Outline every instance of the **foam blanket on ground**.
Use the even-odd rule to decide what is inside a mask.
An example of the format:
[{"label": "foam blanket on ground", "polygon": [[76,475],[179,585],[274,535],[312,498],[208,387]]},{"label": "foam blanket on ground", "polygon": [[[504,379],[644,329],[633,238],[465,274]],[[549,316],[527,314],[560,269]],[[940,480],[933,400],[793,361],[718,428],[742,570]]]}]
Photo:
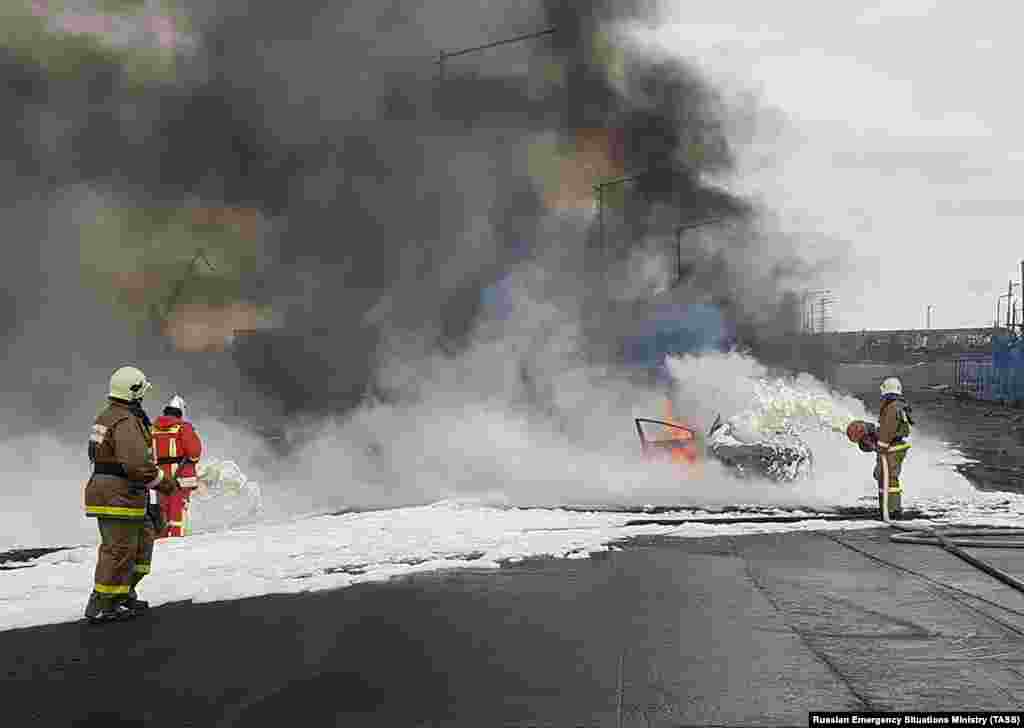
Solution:
[{"label": "foam blanket on ground", "polygon": [[[937,548],[890,544],[884,530],[862,530],[687,539],[656,538],[591,559],[529,561],[496,570],[469,569],[311,594],[162,607],[141,620],[101,628],[61,625],[0,633],[0,675],[5,676],[5,718],[15,725],[127,724],[154,726],[253,726],[289,724],[299,714],[306,725],[567,726],[805,726],[809,710],[1019,710],[1024,703],[1024,614],[1017,594]],[[992,551],[986,556],[1012,570],[1015,554]],[[112,707],[107,683],[116,672],[117,702]]]},{"label": "foam blanket on ground", "polygon": [[[157,541],[152,570],[140,590],[153,605],[177,601],[205,602],[272,594],[332,589],[424,571],[466,568],[495,568],[504,563],[540,556],[583,558],[606,550],[617,541],[643,534],[709,535],[722,532],[745,533],[804,528],[839,528],[844,523],[756,524],[656,526],[627,527],[636,514],[583,512],[540,509],[502,509],[455,503],[441,503],[430,506],[316,517]],[[0,630],[79,619],[91,589],[97,549],[85,547],[58,551],[35,559],[0,564]]]}]

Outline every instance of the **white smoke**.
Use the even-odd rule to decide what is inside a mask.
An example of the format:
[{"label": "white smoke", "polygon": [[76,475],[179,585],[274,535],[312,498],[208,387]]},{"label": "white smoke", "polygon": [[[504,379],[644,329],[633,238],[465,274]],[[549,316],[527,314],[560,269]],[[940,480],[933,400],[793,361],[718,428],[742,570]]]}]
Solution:
[{"label": "white smoke", "polygon": [[[593,364],[584,357],[577,310],[546,295],[549,274],[527,265],[509,279],[512,307],[504,319],[484,318],[472,345],[457,358],[439,354],[388,360],[379,375],[388,401],[372,400],[342,419],[295,427],[290,436],[305,444],[287,458],[276,457],[259,439],[215,418],[200,416],[198,424],[205,443],[207,463],[237,462],[241,476],[259,489],[263,507],[256,509],[251,495],[223,487],[216,498],[196,499],[195,530],[213,530],[256,520],[276,520],[314,512],[405,506],[458,498],[499,506],[721,507],[743,505],[824,507],[855,504],[873,493],[873,460],[846,441],[844,428],[851,419],[871,418],[859,401],[839,394],[807,374],[791,379],[772,378],[764,365],[741,353],[707,353],[667,359],[670,384],[661,388],[636,379],[629,371]],[[33,546],[95,542],[95,525],[81,515],[81,492],[89,470],[84,447],[45,437],[6,442],[2,449],[10,479],[0,523],[5,545]],[[717,415],[730,420],[738,437],[751,442],[781,430],[797,431],[814,452],[814,477],[789,483],[736,479],[710,458],[696,469],[642,460],[634,417],[663,418],[667,396],[671,397],[675,417],[706,433]],[[945,449],[938,443],[918,443],[907,465],[907,478],[928,482],[930,494],[971,492],[961,477],[952,472],[936,481],[934,462]],[[909,492],[925,495],[917,485]]]},{"label": "white smoke", "polygon": [[[845,427],[851,419],[873,419],[858,400],[837,393],[807,374],[781,380],[753,358],[739,353],[705,353],[667,359],[668,383],[656,386],[622,369],[586,361],[576,309],[546,295],[547,273],[529,265],[510,277],[510,316],[482,320],[473,344],[456,358],[441,354],[389,359],[379,374],[386,400],[371,400],[342,419],[295,426],[289,436],[304,445],[286,459],[272,453],[263,441],[219,419],[197,413],[208,464],[237,463],[240,472],[230,471],[212,497],[197,499],[193,521],[196,531],[217,530],[239,524],[283,519],[309,513],[416,505],[454,498],[498,506],[721,507],[748,505],[821,508],[871,502],[874,459],[846,441]],[[0,523],[1,547],[95,543],[95,525],[81,514],[81,497],[88,470],[84,446],[45,436],[9,440],[0,448],[9,476]],[[785,483],[737,479],[711,458],[695,469],[643,460],[633,418],[662,418],[670,396],[675,417],[705,433],[718,415],[728,419],[739,439],[753,442],[779,431],[796,432],[815,453],[812,478]],[[949,467],[937,465],[949,452],[942,444],[917,438],[905,471],[909,503],[972,497],[973,489]],[[257,488],[261,507],[256,509],[252,487]]]},{"label": "white smoke", "polygon": [[[541,295],[544,272],[525,267],[512,279],[512,315],[503,320],[484,320],[470,349],[454,358],[439,354],[387,361],[380,378],[397,402],[373,401],[344,418],[322,425],[274,482],[263,489],[271,511],[390,507],[457,498],[510,506],[727,506],[748,504],[821,507],[852,504],[871,493],[873,461],[846,441],[844,430],[851,419],[868,417],[858,400],[835,393],[807,374],[790,380],[770,379],[767,369],[747,355],[708,353],[668,360],[671,390],[636,380],[628,371],[589,363],[582,354],[576,312]],[[695,471],[643,461],[633,421],[634,417],[662,417],[667,396],[672,396],[676,417],[705,432],[718,414],[731,418],[740,434],[751,442],[781,427],[795,428],[816,452],[816,472],[813,480],[786,484],[736,480],[712,459]]]}]

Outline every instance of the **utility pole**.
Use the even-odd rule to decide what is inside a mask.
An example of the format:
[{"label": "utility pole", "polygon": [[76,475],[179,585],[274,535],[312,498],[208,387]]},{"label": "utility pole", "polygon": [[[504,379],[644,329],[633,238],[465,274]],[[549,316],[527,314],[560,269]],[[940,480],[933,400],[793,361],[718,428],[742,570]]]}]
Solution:
[{"label": "utility pole", "polygon": [[1007,299],[1007,294],[1003,294],[997,297],[997,303],[996,316],[993,328],[997,329],[1000,327],[1001,313],[1001,306],[1002,300]]},{"label": "utility pole", "polygon": [[[599,232],[599,242],[603,259],[605,255],[606,245],[603,206],[603,188],[634,181],[650,173],[667,171],[679,174],[679,170],[663,167],[652,167],[636,173],[622,176],[606,180],[592,186],[597,197]],[[683,230],[721,221],[721,217],[702,221],[691,224],[684,224],[677,229],[677,248],[679,243],[679,234]]]},{"label": "utility pole", "polygon": [[1007,330],[1011,329],[1011,312],[1013,305],[1013,284],[1012,279],[1008,284],[1008,290],[1007,297],[1008,295],[1007,318]]},{"label": "utility pole", "polygon": [[607,180],[592,186],[597,196],[599,231],[599,244],[602,262],[605,262],[606,254],[605,231],[603,208],[603,192],[605,187],[622,184],[636,179],[647,172],[642,172],[634,175],[628,175]]},{"label": "utility pole", "polygon": [[1007,318],[1006,317],[1007,325],[1007,329],[1011,331],[1013,330],[1014,319],[1013,314],[1013,289],[1016,283],[1010,280],[1008,284],[1008,292],[1006,295],[1008,299]]},{"label": "utility pole", "polygon": [[676,229],[677,274],[676,285],[680,285],[684,277],[684,272],[682,258],[681,238],[684,231],[698,228],[723,221],[723,218],[713,218],[679,225]]}]

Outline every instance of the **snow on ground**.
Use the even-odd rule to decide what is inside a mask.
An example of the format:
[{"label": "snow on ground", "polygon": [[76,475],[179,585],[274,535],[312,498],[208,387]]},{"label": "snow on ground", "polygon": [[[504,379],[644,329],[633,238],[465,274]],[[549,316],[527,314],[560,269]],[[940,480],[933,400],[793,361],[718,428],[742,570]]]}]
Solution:
[{"label": "snow on ground", "polygon": [[[774,532],[877,527],[873,521],[656,525],[627,526],[643,502],[679,509],[657,518],[731,518],[729,513],[712,514],[702,510],[745,506],[747,515],[812,515],[797,508],[876,507],[873,455],[865,455],[845,440],[845,423],[866,416],[863,405],[805,377],[793,381],[769,380],[749,361],[734,357],[686,357],[668,363],[677,382],[700,382],[701,398],[689,401],[683,388],[675,392],[679,409],[709,422],[717,412],[738,413],[729,418],[739,433],[754,442],[775,432],[797,433],[815,453],[811,477],[784,484],[728,478],[710,468],[698,476],[680,478],[678,470],[640,467],[637,455],[573,449],[553,438],[506,426],[500,439],[484,426],[453,439],[448,421],[433,430],[426,419],[408,434],[410,446],[385,464],[396,468],[394,484],[416,484],[397,505],[428,502],[442,496],[419,482],[431,480],[423,457],[411,457],[425,449],[447,468],[432,474],[451,487],[454,497],[431,505],[328,515],[297,515],[328,510],[312,496],[303,511],[280,509],[274,514],[249,512],[277,491],[249,488],[241,470],[228,461],[208,463],[210,493],[197,498],[197,535],[157,544],[153,573],[143,582],[142,595],[155,605],[188,600],[199,602],[337,588],[419,572],[453,568],[491,568],[530,557],[586,558],[633,536],[699,537]],[[51,502],[74,503],[67,491],[81,488],[81,464],[59,456],[59,442],[39,448],[10,446],[10,478],[30,486],[5,497],[0,548],[86,544],[26,562],[0,563],[0,630],[79,619],[91,589],[96,557],[96,525],[76,508],[50,508]],[[1024,495],[976,491],[953,467],[968,461],[946,443],[916,436],[903,472],[904,506],[919,509],[938,522],[1006,526],[1024,526]],[[330,472],[296,481],[308,489],[322,483],[339,492],[346,507],[360,508],[358,487],[337,488],[339,473],[348,472],[330,446],[315,458]],[[478,484],[462,482],[473,474],[498,490],[496,497],[481,497]],[[606,504],[606,511],[537,507]]]},{"label": "snow on ground", "polygon": [[[153,573],[144,580],[139,591],[153,606],[178,601],[208,602],[275,594],[331,589],[425,571],[456,568],[496,568],[504,563],[540,556],[579,558],[614,547],[615,542],[632,536],[651,535],[699,537],[787,531],[871,527],[878,524],[864,521],[663,526],[626,526],[637,514],[534,509],[504,509],[447,502],[428,506],[319,517],[157,542]],[[0,571],[0,630],[79,620],[91,590],[96,558],[95,547],[82,547],[50,554]],[[679,516],[701,515],[692,511]]]}]

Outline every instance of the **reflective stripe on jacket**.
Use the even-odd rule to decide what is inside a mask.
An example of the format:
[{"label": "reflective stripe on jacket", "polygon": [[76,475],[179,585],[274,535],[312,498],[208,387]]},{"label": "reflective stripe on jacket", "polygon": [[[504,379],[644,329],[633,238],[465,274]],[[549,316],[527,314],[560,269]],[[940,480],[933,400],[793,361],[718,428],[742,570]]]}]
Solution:
[{"label": "reflective stripe on jacket", "polygon": [[120,466],[123,475],[92,473],[85,487],[84,503],[87,516],[139,520],[144,519],[148,500],[147,490],[159,484],[164,477],[156,465],[150,445],[150,435],[145,423],[128,405],[111,399],[108,406],[96,419],[89,438],[95,464],[103,466]]},{"label": "reflective stripe on jacket", "polygon": [[152,429],[153,448],[158,465],[168,477],[176,475],[182,487],[189,487],[195,481],[196,471],[195,466],[202,454],[202,443],[192,424],[180,418],[165,415],[158,418]]}]

